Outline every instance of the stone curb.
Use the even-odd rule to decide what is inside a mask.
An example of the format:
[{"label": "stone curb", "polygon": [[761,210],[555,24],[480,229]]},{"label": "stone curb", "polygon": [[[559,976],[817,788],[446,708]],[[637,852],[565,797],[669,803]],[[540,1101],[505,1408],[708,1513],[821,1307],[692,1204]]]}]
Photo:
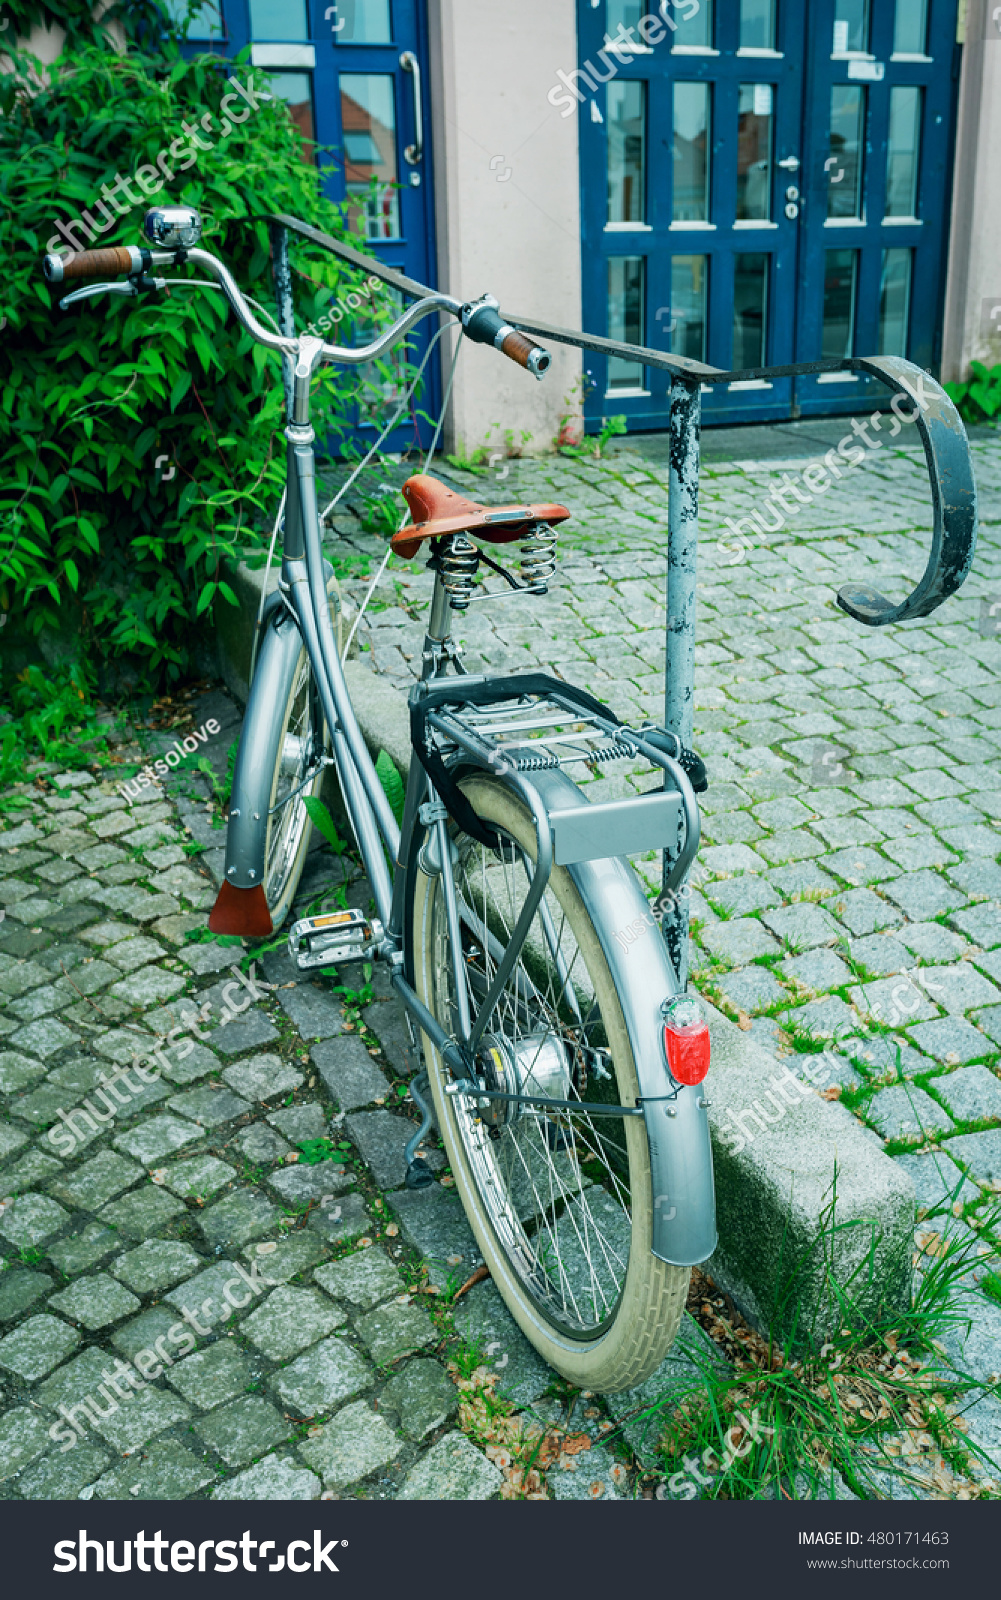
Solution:
[{"label": "stone curb", "polygon": [[[882,1152],[878,1141],[840,1103],[822,1100],[794,1068],[819,1057],[776,1059],[703,999],[710,1029],[713,1067],[708,1081],[720,1242],[706,1269],[760,1330],[791,1338],[797,1346],[835,1334],[850,1318],[831,1286],[833,1280],[870,1317],[882,1306],[905,1310],[910,1304],[910,1262],[915,1212],[915,1188],[906,1172]],[[803,1084],[800,1091],[791,1083],[790,1072]]]},{"label": "stone curb", "polygon": [[[881,1151],[878,1141],[841,1105],[824,1101],[811,1090],[790,1106],[771,1086],[796,1059],[781,1064],[706,1001],[714,1059],[709,1086],[720,1242],[707,1270],[757,1328],[795,1339],[826,1337],[845,1323],[845,1311],[830,1287],[831,1277],[856,1300],[864,1314],[874,1314],[879,1303],[903,1309],[909,1304],[910,1258],[915,1209],[914,1186],[905,1172]],[[409,725],[405,695],[361,660],[348,660],[344,670],[362,732],[373,754],[385,748],[405,778],[410,760]],[[260,593],[249,581],[241,591],[241,612],[252,598],[251,630]],[[732,1129],[741,1114],[752,1135],[739,1150]],[[223,675],[235,693],[239,688],[233,667]],[[780,1117],[768,1095],[771,1089],[783,1110]]]}]

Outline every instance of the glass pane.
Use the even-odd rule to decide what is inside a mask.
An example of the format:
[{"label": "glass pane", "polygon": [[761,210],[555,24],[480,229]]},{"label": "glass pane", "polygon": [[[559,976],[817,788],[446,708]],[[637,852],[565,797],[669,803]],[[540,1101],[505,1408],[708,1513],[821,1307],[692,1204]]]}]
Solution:
[{"label": "glass pane", "polygon": [[856,250],[826,250],[825,259],[822,359],[841,359],[852,354],[854,323],[855,289],[858,255]]},{"label": "glass pane", "polygon": [[[639,345],[643,344],[644,259],[640,257],[611,258],[608,263],[608,301],[607,316],[608,338],[621,342]],[[643,366],[614,355],[608,362],[608,389],[643,388]]]},{"label": "glass pane", "polygon": [[[606,30],[614,38],[620,27],[635,31],[640,20],[646,13],[648,7],[640,0],[607,0],[606,13]],[[637,42],[641,42],[638,35]]]},{"label": "glass pane", "polygon": [[773,92],[771,84],[743,84],[739,86],[737,160],[737,219],[767,220],[770,213],[771,164]]},{"label": "glass pane", "polygon": [[709,129],[710,105],[708,85],[694,82],[676,82],[674,86],[673,173],[673,198],[672,219],[678,221],[707,221],[709,212]]},{"label": "glass pane", "polygon": [[250,37],[257,42],[268,41],[295,42],[308,41],[309,37],[306,8],[306,0],[249,0],[250,22]]},{"label": "glass pane", "polygon": [[[357,369],[361,381],[358,399],[361,426],[383,427],[401,399],[407,383],[407,344],[402,342],[378,362],[365,363]],[[322,335],[334,342],[357,346],[373,342],[385,327],[401,315],[405,308],[402,292],[382,283],[369,300],[361,296],[341,293],[336,310],[345,309],[348,317],[339,323],[336,316],[331,317],[336,333]],[[352,305],[352,300],[361,300],[361,308]]]},{"label": "glass pane", "polygon": [[[713,0],[703,0],[692,10],[693,0],[669,0],[669,4],[660,8],[660,17],[671,16],[678,26],[670,31],[673,45],[700,46],[711,46],[713,42]],[[650,11],[656,11],[657,7],[651,6]]]},{"label": "glass pane", "polygon": [[[220,4],[215,0],[201,0],[193,12],[191,21],[185,37],[191,41],[209,41],[224,37],[224,32]],[[188,13],[188,0],[163,0],[164,9],[176,24],[182,24]]]},{"label": "glass pane", "polygon": [[915,217],[921,117],[922,90],[917,86],[891,88],[887,163],[885,216]]},{"label": "glass pane", "polygon": [[708,259],[705,255],[672,256],[671,271],[671,313],[670,352],[703,362],[706,358],[707,297]]},{"label": "glass pane", "polygon": [[881,277],[879,327],[879,355],[906,357],[906,353],[912,252],[905,247],[883,250]]},{"label": "glass pane", "polygon": [[390,43],[392,38],[389,0],[339,0],[335,28],[335,43],[340,44],[353,42],[364,43]]},{"label": "glass pane", "polygon": [[400,237],[399,206],[397,179],[395,109],[393,77],[387,74],[355,74],[342,72],[339,76],[344,153],[344,174],[347,194],[357,200],[351,211],[351,228],[370,240]]},{"label": "glass pane", "polygon": [[856,218],[860,216],[861,190],[861,156],[864,127],[865,92],[860,86],[839,85],[832,87],[829,156],[826,166],[828,177],[828,218]]},{"label": "glass pane", "polygon": [[764,365],[767,295],[768,256],[760,253],[735,255],[735,264],[732,369],[739,370]]},{"label": "glass pane", "polygon": [[927,33],[927,0],[896,0],[893,53],[925,54]]},{"label": "glass pane", "polygon": [[268,87],[272,93],[285,100],[289,107],[292,119],[303,139],[303,159],[315,165],[314,124],[313,120],[311,86],[311,74],[304,72],[275,72],[270,75]]},{"label": "glass pane", "polygon": [[775,49],[775,0],[741,0],[739,44],[741,48]]},{"label": "glass pane", "polygon": [[641,81],[618,81],[610,84],[607,93],[607,121],[608,125],[607,164],[608,222],[643,222],[645,215],[645,103],[646,84]]},{"label": "glass pane", "polygon": [[835,0],[835,17],[833,31],[832,53],[839,54],[850,52],[867,52],[869,35],[869,0]]}]

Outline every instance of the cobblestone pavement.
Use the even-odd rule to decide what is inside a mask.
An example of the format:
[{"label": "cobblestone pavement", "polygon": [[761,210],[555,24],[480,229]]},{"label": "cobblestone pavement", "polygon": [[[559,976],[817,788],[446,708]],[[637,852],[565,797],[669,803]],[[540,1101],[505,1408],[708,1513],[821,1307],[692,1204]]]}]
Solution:
[{"label": "cobblestone pavement", "polygon": [[[635,1461],[619,1434],[616,1452],[601,1443],[614,1424],[606,1404],[565,1386],[525,1341],[488,1280],[473,1279],[482,1262],[433,1134],[422,1152],[441,1180],[420,1194],[404,1190],[403,1146],[416,1125],[407,1086],[416,1063],[401,1009],[378,968],[369,987],[335,994],[330,976],[300,982],[280,939],[246,959],[240,943],[200,938],[224,859],[197,776],[177,774],[130,806],[115,786],[115,768],[63,773],[40,767],[0,840],[0,1498],[44,1499],[535,1498],[619,1498],[637,1491]],[[348,860],[319,847],[309,856],[297,908],[370,903],[366,882]],[[222,772],[240,714],[218,691],[200,700],[193,723],[221,725],[208,751]],[[691,1321],[668,1370],[699,1381],[684,1349],[709,1342]],[[529,1453],[549,1471],[521,1469]],[[143,743],[160,754],[170,737]]]},{"label": "cobblestone pavement", "polygon": [[[491,1444],[482,1389],[509,1396],[523,1427],[549,1428],[548,1474],[529,1490],[557,1498],[613,1498],[635,1492],[649,1439],[629,1414],[651,1396],[573,1396],[529,1348],[486,1281],[453,1300],[480,1260],[432,1136],[426,1153],[440,1180],[423,1196],[401,1188],[413,1058],[401,1012],[376,968],[370,996],[296,978],[281,947],[241,962],[242,949],[199,939],[221,865],[221,838],[190,775],[127,805],[106,771],[44,775],[0,834],[0,1254],[0,1492],[11,1498],[483,1497],[518,1492],[516,1431]],[[832,589],[849,574],[894,586],[923,565],[921,475],[911,454],[888,455],[796,528],[765,538],[737,564],[715,545],[722,515],[741,516],[779,470],[766,462],[709,464],[704,475],[697,744],[711,766],[693,951],[698,981],[776,1051],[882,1010],[885,1032],[838,1038],[837,1071],[844,1096],[914,1175],[930,1249],[937,1209],[982,1238],[992,1187],[1001,1186],[997,1043],[1001,1041],[1000,692],[993,685],[997,640],[977,633],[979,599],[996,585],[1001,473],[992,444],[976,447],[986,516],[975,575],[959,598],[908,628],[866,634],[832,609]],[[554,666],[632,717],[658,714],[662,692],[665,475],[655,444],[599,463],[513,462],[504,480],[454,475],[483,499],[564,498],[576,511],[551,597],[473,609],[461,624],[470,667]],[[393,569],[361,639],[374,668],[405,685],[418,647],[427,576],[416,567]],[[367,903],[367,888],[350,866],[319,849],[310,856],[299,902]],[[239,718],[222,695],[201,701],[194,720],[222,724],[209,753],[221,770]],[[995,1368],[1001,1315],[984,1296],[972,1361]],[[690,1322],[655,1388],[683,1387],[700,1331]],[[360,555],[377,548],[348,508],[337,521]],[[143,1075],[130,1062],[175,1027],[183,1030]],[[616,770],[592,781],[590,793],[618,793],[631,776]]]}]

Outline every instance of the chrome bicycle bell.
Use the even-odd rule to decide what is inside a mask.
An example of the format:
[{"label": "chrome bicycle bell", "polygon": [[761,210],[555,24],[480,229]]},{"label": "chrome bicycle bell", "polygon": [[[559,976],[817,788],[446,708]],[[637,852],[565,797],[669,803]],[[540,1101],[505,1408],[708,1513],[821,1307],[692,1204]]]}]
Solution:
[{"label": "chrome bicycle bell", "polygon": [[152,245],[165,249],[186,249],[197,245],[201,237],[202,221],[199,212],[187,207],[165,207],[150,209],[144,216],[143,229],[146,238]]}]

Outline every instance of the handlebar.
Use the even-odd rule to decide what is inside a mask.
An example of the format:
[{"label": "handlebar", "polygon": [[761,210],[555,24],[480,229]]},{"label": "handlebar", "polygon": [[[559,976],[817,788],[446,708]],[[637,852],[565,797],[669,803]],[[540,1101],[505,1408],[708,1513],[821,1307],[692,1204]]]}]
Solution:
[{"label": "handlebar", "polygon": [[[201,267],[215,279],[242,325],[258,343],[296,361],[302,354],[301,340],[273,332],[258,321],[224,262],[198,247],[168,251],[119,245],[67,255],[47,254],[43,259],[43,273],[50,284],[111,273],[127,273],[138,280],[138,289],[160,287],[165,280],[149,280],[150,268],[187,263]],[[324,363],[358,366],[382,357],[422,318],[442,309],[460,318],[465,333],[473,341],[493,345],[540,380],[552,362],[550,354],[507,323],[499,316],[497,299],[488,295],[466,305],[447,294],[431,293],[412,304],[379,338],[364,346],[344,347],[311,340],[310,367]],[[70,296],[59,303],[65,308]]]}]

